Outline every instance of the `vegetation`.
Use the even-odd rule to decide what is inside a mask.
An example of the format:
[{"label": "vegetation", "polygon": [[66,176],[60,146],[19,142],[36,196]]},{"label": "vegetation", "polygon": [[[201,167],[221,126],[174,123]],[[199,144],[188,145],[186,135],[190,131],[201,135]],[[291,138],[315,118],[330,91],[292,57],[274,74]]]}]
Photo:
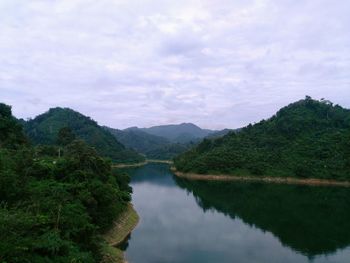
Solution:
[{"label": "vegetation", "polygon": [[142,128],[141,130],[150,134],[166,138],[167,139],[174,143],[187,143],[201,139],[205,137],[214,132],[214,131],[203,129],[191,123],[183,123],[178,125],[167,125],[155,126],[148,128]]},{"label": "vegetation", "polygon": [[131,204],[129,204],[129,205],[122,215],[114,222],[114,224],[113,228],[104,235],[104,240],[105,238],[106,242],[113,246],[119,245],[129,236],[131,231],[134,229],[137,224],[139,220],[139,217],[137,213]]},{"label": "vegetation", "polygon": [[[194,145],[194,142],[190,141],[185,143],[179,143],[173,142],[167,138],[147,133],[148,132],[135,127],[122,130],[114,129],[106,127],[104,128],[112,133],[116,138],[116,139],[122,143],[126,146],[146,156],[147,158],[154,159],[168,160],[184,152]],[[197,142],[198,139],[194,140]]]},{"label": "vegetation", "polygon": [[119,218],[114,222],[114,226],[103,236],[105,241],[103,244],[103,257],[101,263],[125,263],[123,251],[125,251],[128,245],[128,241],[131,235],[130,236],[131,231],[135,228],[139,220],[139,216],[130,203],[127,208]]},{"label": "vegetation", "polygon": [[177,125],[166,125],[156,126],[149,128],[142,128],[132,127],[127,129],[121,130],[104,127],[107,130],[113,134],[115,138],[126,146],[144,155],[150,159],[168,160],[172,159],[176,156],[185,152],[199,143],[204,138],[219,138],[230,132],[232,130],[226,129],[219,131],[215,131],[202,129],[195,125],[190,123],[185,123]]},{"label": "vegetation", "polygon": [[211,133],[207,136],[204,138],[210,139],[214,139],[222,137],[226,135],[231,132],[238,132],[241,130],[239,129],[225,129],[217,131],[216,131],[212,133]]},{"label": "vegetation", "polygon": [[[122,174],[113,174],[110,161],[99,157],[96,151],[81,140],[75,140],[70,131],[66,129],[53,133],[60,136],[57,138],[52,134],[46,138],[43,132],[44,128],[39,125],[38,134],[48,142],[59,141],[61,146],[38,146],[34,148],[27,144],[19,123],[11,114],[11,108],[4,104],[0,104],[0,235],[0,262],[22,263],[27,262],[63,262],[100,262],[103,257],[104,249],[101,234],[113,226],[113,221],[122,214],[131,198],[131,189],[129,185],[129,176]],[[53,132],[61,125],[56,122],[52,122]],[[88,121],[83,118],[79,121]]]},{"label": "vegetation", "polygon": [[126,146],[135,150],[140,153],[144,154],[149,151],[165,145],[170,144],[170,141],[166,138],[150,134],[141,130],[137,128],[130,128],[123,130],[121,130],[105,127],[107,130],[115,136],[115,138]]},{"label": "vegetation", "polygon": [[195,143],[191,142],[189,143],[184,144],[178,143],[174,143],[166,144],[162,146],[148,150],[145,154],[149,159],[164,160],[170,160],[174,158],[176,156],[183,153],[195,145]]},{"label": "vegetation", "polygon": [[[107,131],[101,127],[92,119],[70,109],[66,108],[52,108],[47,112],[36,117],[36,118],[25,123],[25,130],[26,134],[33,143],[37,145],[46,145],[65,144],[66,142],[61,141],[60,136],[66,136],[70,141],[74,137],[84,140],[86,143],[95,148],[98,153],[102,156],[111,158],[113,162],[122,163],[142,162],[144,157],[132,150],[126,148],[113,136]],[[63,134],[59,134],[60,130]]]},{"label": "vegetation", "polygon": [[326,100],[316,101],[307,96],[306,98],[281,109],[271,118],[253,125],[249,125],[236,133],[232,132],[219,139],[205,139],[196,147],[177,157],[174,162],[177,169],[183,172],[191,172],[203,174],[220,174],[247,175],[284,176],[308,178],[322,178],[344,180],[350,180],[350,110],[345,109]]}]

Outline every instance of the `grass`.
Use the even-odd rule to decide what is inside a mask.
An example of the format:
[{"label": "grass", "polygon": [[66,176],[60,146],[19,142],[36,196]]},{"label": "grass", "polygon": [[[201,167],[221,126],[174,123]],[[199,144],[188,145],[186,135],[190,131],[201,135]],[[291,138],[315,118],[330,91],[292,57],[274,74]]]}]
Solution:
[{"label": "grass", "polygon": [[125,261],[123,251],[118,248],[112,246],[104,242],[102,246],[102,250],[103,258],[100,263],[125,263]]}]

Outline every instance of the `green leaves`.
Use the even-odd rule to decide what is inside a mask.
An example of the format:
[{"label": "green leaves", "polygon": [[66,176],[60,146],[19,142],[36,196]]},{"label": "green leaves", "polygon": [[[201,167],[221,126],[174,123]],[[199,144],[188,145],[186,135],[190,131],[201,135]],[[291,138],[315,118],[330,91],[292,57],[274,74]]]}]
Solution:
[{"label": "green leaves", "polygon": [[15,119],[12,115],[11,111],[11,107],[5,104],[1,103],[0,104],[0,148],[4,148],[15,149],[21,145],[25,144],[26,143],[26,139],[22,132],[22,127],[18,120]]}]

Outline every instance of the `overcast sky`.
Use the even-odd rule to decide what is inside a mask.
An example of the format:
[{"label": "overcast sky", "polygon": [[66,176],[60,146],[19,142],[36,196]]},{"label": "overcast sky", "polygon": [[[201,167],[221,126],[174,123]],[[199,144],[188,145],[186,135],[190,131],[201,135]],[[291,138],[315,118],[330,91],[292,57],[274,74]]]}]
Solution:
[{"label": "overcast sky", "polygon": [[318,99],[325,98],[350,109],[350,0],[214,0],[209,1],[186,0],[21,0],[0,0],[0,100],[13,106],[15,116],[24,118],[33,117],[55,106],[69,107],[90,116],[102,124],[117,128],[133,126],[146,127],[158,124],[192,122],[204,128],[235,128],[269,117],[282,106],[308,95]]}]

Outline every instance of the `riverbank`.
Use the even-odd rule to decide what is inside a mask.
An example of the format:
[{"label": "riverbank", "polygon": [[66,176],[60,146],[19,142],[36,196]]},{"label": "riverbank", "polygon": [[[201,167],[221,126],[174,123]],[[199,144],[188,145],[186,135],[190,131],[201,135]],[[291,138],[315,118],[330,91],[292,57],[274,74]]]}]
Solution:
[{"label": "riverbank", "polygon": [[112,167],[115,168],[125,168],[140,167],[148,164],[149,163],[160,163],[169,164],[169,165],[173,164],[173,162],[169,160],[162,160],[152,159],[148,159],[145,161],[140,163],[130,164],[113,164]]},{"label": "riverbank", "polygon": [[124,241],[137,225],[139,221],[139,217],[132,204],[130,203],[127,208],[125,212],[114,222],[114,226],[106,233],[103,236],[105,243],[103,251],[104,257],[101,263],[127,263],[124,256],[123,251],[116,247]]},{"label": "riverbank", "polygon": [[177,171],[175,167],[170,168],[174,174],[179,177],[191,180],[220,181],[235,181],[258,182],[270,183],[283,184],[305,185],[316,186],[333,186],[350,187],[350,181],[340,181],[325,179],[310,178],[306,179],[289,177],[270,177],[264,176],[260,177],[256,176],[237,176],[224,174],[220,175],[213,175],[207,174],[209,175],[190,173],[184,173]]}]

